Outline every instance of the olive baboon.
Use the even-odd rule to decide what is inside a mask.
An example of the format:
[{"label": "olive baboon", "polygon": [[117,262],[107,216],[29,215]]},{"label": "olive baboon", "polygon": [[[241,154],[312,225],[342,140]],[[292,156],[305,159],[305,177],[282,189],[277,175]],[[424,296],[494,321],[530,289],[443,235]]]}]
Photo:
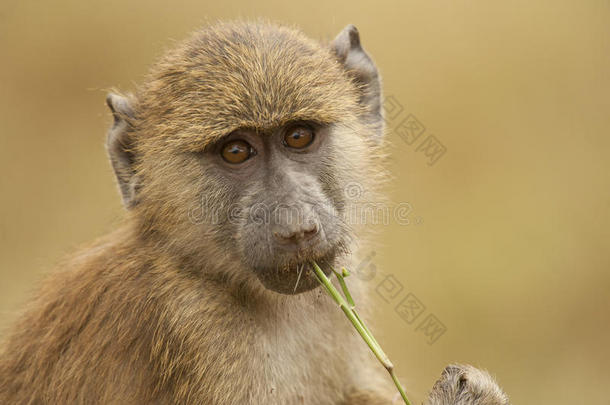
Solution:
[{"label": "olive baboon", "polygon": [[[344,221],[341,214],[358,201],[345,195],[345,185],[355,182],[372,191],[383,176],[380,163],[383,140],[380,79],[375,65],[362,48],[356,28],[348,25],[331,44],[322,44],[293,29],[260,22],[219,24],[198,32],[159,60],[134,95],[109,94],[107,101],[115,120],[107,139],[107,148],[128,215],[123,226],[68,260],[60,271],[49,278],[11,333],[0,354],[0,404],[90,404],[387,404],[395,393],[385,373],[335,305],[321,293],[307,263],[313,259],[326,264],[353,264],[352,246],[362,227]],[[430,404],[507,404],[506,397],[486,374],[470,367],[449,366],[431,393]],[[355,278],[351,285],[360,302],[366,298],[366,285]]]}]

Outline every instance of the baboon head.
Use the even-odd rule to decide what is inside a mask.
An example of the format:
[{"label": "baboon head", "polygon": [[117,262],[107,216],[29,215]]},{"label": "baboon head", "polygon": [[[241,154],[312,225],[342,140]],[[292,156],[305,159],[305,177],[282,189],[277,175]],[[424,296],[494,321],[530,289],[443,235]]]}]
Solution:
[{"label": "baboon head", "polygon": [[383,123],[380,105],[380,82],[375,66],[361,46],[358,32],[354,26],[348,26],[329,44],[321,44],[292,29],[264,23],[226,23],[199,31],[155,64],[144,83],[134,95],[109,94],[107,101],[115,120],[108,136],[107,146],[124,202],[141,237],[154,242],[157,248],[197,266],[201,271],[218,272],[230,279],[288,294],[309,290],[318,284],[307,269],[311,259],[331,264],[349,249],[353,228],[343,215],[353,201],[346,188],[355,184],[363,190],[368,188],[382,135]]}]

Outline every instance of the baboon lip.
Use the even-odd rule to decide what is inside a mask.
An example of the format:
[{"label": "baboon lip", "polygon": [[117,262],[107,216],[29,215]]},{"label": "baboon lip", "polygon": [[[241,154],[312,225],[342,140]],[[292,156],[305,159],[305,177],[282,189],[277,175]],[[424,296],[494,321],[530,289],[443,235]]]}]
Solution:
[{"label": "baboon lip", "polygon": [[312,262],[316,262],[321,265],[324,264],[326,268],[333,263],[336,256],[336,251],[332,250],[321,254],[299,254],[294,257],[287,260],[283,263],[279,264],[275,267],[264,267],[259,270],[266,271],[273,271],[288,272],[296,270],[299,271],[303,268],[303,271],[313,271]]},{"label": "baboon lip", "polygon": [[273,267],[256,267],[253,269],[258,278],[267,289],[283,294],[291,295],[301,293],[316,288],[319,284],[314,273],[313,268],[311,263],[314,261],[319,264],[325,273],[329,275],[331,271],[331,267],[336,257],[336,251],[333,250],[321,255],[312,255],[300,257],[296,260],[289,261],[284,264]]}]

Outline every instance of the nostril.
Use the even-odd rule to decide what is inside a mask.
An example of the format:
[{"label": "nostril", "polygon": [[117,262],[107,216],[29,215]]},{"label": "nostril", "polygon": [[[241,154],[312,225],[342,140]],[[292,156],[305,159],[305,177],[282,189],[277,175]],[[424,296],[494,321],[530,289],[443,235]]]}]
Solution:
[{"label": "nostril", "polygon": [[298,241],[299,237],[298,238],[298,233],[294,232],[285,232],[275,231],[277,232],[273,232],[274,237],[280,242],[285,243],[295,243]]},{"label": "nostril", "polygon": [[311,239],[318,234],[319,230],[317,224],[312,224],[295,231],[287,231],[289,232],[275,231],[273,233],[274,237],[279,241],[283,243],[297,243],[303,240],[307,240]]},{"label": "nostril", "polygon": [[304,229],[303,233],[304,239],[310,239],[315,236],[318,232],[318,227],[316,224],[312,224],[308,229]]},{"label": "nostril", "polygon": [[273,231],[273,236],[279,241],[280,241],[284,242],[289,240],[291,236],[291,234],[286,234],[276,231],[274,233]]}]

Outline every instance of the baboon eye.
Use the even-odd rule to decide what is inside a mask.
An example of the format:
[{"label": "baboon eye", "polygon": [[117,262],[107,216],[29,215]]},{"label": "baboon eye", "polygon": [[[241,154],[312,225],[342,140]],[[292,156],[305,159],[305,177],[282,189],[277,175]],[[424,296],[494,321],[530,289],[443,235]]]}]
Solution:
[{"label": "baboon eye", "polygon": [[297,149],[301,149],[306,147],[311,144],[314,138],[314,133],[312,129],[306,126],[299,125],[292,127],[288,130],[284,136],[284,144],[289,147]]},{"label": "baboon eye", "polygon": [[237,164],[241,163],[245,161],[255,154],[254,150],[250,144],[242,140],[233,140],[228,142],[224,145],[222,149],[221,154],[224,160],[228,162],[233,164]]}]

